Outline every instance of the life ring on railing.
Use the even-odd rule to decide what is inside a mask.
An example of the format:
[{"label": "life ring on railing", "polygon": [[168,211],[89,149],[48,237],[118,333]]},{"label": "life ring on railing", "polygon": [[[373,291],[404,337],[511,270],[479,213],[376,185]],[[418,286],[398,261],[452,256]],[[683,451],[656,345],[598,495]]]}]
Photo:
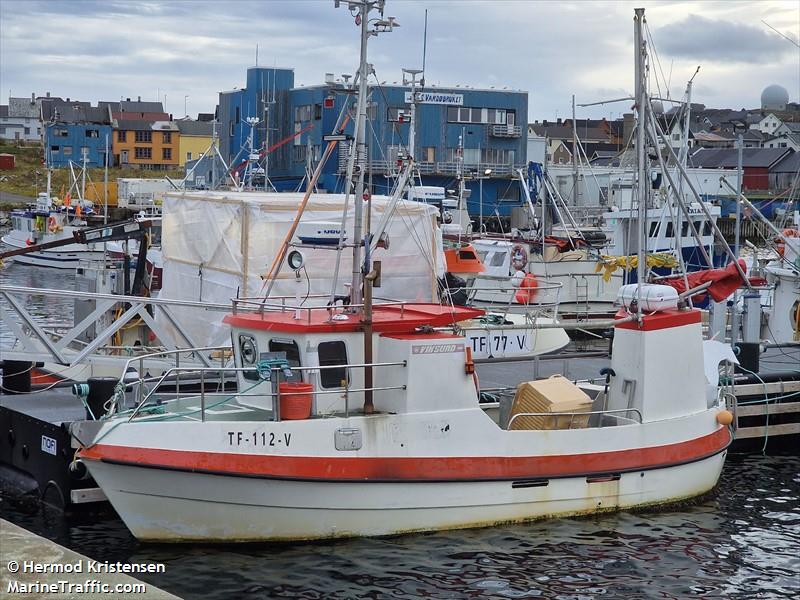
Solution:
[{"label": "life ring on railing", "polygon": [[47,223],[48,229],[51,233],[55,233],[58,229],[58,223],[56,217],[53,215],[49,215]]},{"label": "life ring on railing", "polygon": [[527,267],[528,259],[528,255],[524,246],[520,244],[515,244],[511,250],[511,266],[515,271],[523,270]]},{"label": "life ring on railing", "polygon": [[538,286],[538,282],[535,276],[531,273],[527,273],[522,280],[515,294],[515,301],[520,304],[530,304],[534,299],[536,295]]}]

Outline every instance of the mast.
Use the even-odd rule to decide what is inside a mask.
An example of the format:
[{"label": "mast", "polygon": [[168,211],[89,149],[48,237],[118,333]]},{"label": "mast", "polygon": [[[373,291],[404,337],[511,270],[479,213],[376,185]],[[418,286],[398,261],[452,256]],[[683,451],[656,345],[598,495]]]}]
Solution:
[{"label": "mast", "polygon": [[636,8],[634,21],[635,29],[635,103],[637,115],[637,133],[636,146],[637,168],[638,247],[637,252],[637,313],[641,319],[643,312],[641,306],[641,295],[642,287],[647,271],[646,265],[647,223],[647,201],[648,189],[646,141],[645,130],[647,121],[648,101],[646,81],[646,49],[643,33],[645,8]]},{"label": "mast", "polygon": [[[369,28],[369,13],[377,3],[367,0],[359,2],[350,2],[351,11],[355,6],[359,9],[355,20],[361,27],[360,50],[360,60],[358,74],[359,81],[357,107],[357,114],[355,126],[355,151],[351,150],[351,160],[356,163],[357,168],[354,205],[353,262],[352,266],[351,293],[351,305],[358,305],[362,303],[362,287],[361,243],[363,236],[363,220],[364,178],[366,147],[366,121],[369,66],[367,62],[367,45],[370,33]],[[380,11],[384,3],[380,2]]]},{"label": "mast", "polygon": [[[373,374],[371,364],[373,359],[372,296],[372,284],[379,276],[379,267],[373,270],[370,259],[369,228],[370,194],[365,192],[365,175],[367,154],[366,131],[368,79],[373,67],[367,62],[367,45],[369,36],[391,31],[398,25],[392,16],[383,20],[384,0],[348,0],[348,7],[360,29],[360,59],[358,73],[358,94],[354,144],[351,148],[347,169],[347,197],[356,174],[354,206],[353,255],[350,304],[353,312],[361,316],[364,339],[364,399],[363,414],[374,413],[373,396]],[[364,207],[367,200],[367,233],[363,233]],[[369,15],[374,8],[378,10],[382,18],[370,20]],[[362,266],[361,253],[362,242],[364,246],[365,260]],[[339,6],[341,0],[335,0],[335,6]]]},{"label": "mast", "polygon": [[573,93],[572,98],[572,130],[573,146],[572,150],[573,176],[573,200],[576,207],[580,205],[578,185],[579,174],[578,173],[578,152],[577,135],[575,109],[575,96]]}]

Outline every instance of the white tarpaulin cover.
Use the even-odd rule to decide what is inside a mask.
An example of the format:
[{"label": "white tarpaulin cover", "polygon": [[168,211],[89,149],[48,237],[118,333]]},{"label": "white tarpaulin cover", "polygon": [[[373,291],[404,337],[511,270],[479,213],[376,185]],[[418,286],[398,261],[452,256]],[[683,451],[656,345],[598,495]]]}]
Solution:
[{"label": "white tarpaulin cover", "polygon": [[[231,297],[262,297],[267,292],[262,276],[267,273],[296,215],[303,193],[215,192],[168,193],[163,204],[162,236],[163,270],[161,298],[222,303],[230,303]],[[374,290],[375,297],[401,300],[436,301],[437,277],[443,274],[445,262],[436,218],[438,209],[430,205],[400,200],[388,225],[389,249],[376,249],[373,259],[382,261],[381,287]],[[294,273],[284,265],[270,295],[291,297],[286,303],[293,306],[296,292],[301,296],[330,293],[337,254],[336,249],[300,248],[305,257],[305,270],[298,284]],[[228,330],[221,322],[225,313],[173,307],[171,311],[197,346],[229,344]],[[313,194],[308,203],[301,222],[342,222],[344,194]],[[344,283],[351,281],[352,249],[342,251],[336,294],[347,294]],[[389,197],[372,196],[371,221],[375,228],[389,205]],[[350,197],[346,224],[347,242],[352,243],[354,195]],[[325,304],[327,299],[309,298],[304,305]]]}]

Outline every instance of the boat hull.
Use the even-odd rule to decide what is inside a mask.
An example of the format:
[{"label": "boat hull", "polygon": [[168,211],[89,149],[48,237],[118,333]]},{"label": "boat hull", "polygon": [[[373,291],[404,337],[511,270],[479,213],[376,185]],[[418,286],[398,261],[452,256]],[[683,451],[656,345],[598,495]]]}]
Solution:
[{"label": "boat hull", "polygon": [[[12,258],[15,263],[36,266],[63,269],[74,269],[78,267],[80,262],[103,260],[104,254],[102,250],[92,250],[84,246],[82,250],[78,244],[71,244],[61,251],[40,251],[17,255]],[[10,236],[4,236],[0,241],[12,249],[25,248],[18,241]]]},{"label": "boat hull", "polygon": [[692,462],[668,467],[626,472],[612,476],[585,476],[515,481],[391,482],[323,482],[220,475],[90,461],[89,469],[133,534],[140,540],[169,542],[192,541],[226,542],[296,540],[364,536],[380,536],[411,532],[478,527],[540,519],[546,517],[576,515],[667,504],[702,495],[715,487],[724,462],[725,451]]}]

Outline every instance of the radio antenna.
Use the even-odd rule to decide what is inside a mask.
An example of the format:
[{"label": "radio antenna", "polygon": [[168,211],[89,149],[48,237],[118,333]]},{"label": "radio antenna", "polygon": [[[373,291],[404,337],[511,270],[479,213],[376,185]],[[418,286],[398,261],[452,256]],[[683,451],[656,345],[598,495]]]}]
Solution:
[{"label": "radio antenna", "polygon": [[422,69],[422,76],[420,82],[422,88],[426,87],[425,86],[425,71],[426,59],[427,37],[428,10],[425,9],[424,25],[423,46]]}]

